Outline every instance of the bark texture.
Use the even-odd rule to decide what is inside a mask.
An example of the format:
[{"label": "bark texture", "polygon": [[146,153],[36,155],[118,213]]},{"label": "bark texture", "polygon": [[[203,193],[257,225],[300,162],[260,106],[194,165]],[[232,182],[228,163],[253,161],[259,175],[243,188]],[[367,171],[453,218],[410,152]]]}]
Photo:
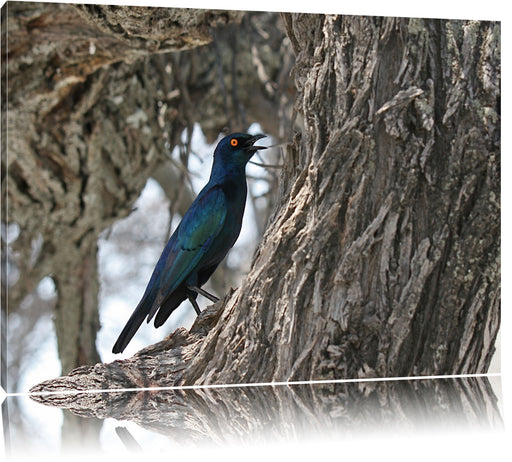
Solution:
[{"label": "bark texture", "polygon": [[142,384],[192,384],[258,382],[486,372],[492,356],[500,318],[500,27],[499,23],[322,15],[284,14],[283,19],[296,56],[294,76],[297,89],[296,108],[304,119],[304,128],[288,147],[279,200],[251,269],[240,288],[202,315],[190,332],[177,331],[148,354],[142,353],[126,361],[80,369],[68,378],[72,387],[94,388],[102,376],[113,387]]}]

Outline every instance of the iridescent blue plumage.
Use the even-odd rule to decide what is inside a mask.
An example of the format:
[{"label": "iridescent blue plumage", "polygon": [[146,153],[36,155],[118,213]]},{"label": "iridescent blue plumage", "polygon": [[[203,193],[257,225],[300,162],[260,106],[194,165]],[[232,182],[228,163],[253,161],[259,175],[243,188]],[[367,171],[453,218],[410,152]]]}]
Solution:
[{"label": "iridescent blue plumage", "polygon": [[252,135],[236,133],[221,139],[214,152],[214,160],[209,181],[199,194],[183,217],[182,221],[170,238],[157,263],[144,294],[113,347],[113,353],[118,353],[123,351],[146,317],[148,322],[156,315],[154,323],[156,327],[161,326],[179,305],[188,298],[199,314],[199,309],[195,300],[199,292],[213,300],[217,299],[201,289],[234,244],[240,232],[247,194],[245,166],[255,151],[266,147],[253,145],[264,135]]}]

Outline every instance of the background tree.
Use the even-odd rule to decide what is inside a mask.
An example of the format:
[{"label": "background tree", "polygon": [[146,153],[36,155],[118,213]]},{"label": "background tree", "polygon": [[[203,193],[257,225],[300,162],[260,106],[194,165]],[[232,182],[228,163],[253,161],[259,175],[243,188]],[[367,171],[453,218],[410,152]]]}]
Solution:
[{"label": "background tree", "polygon": [[[116,220],[129,214],[148,177],[152,176],[160,182],[170,200],[171,215],[183,213],[193,198],[187,168],[193,124],[198,123],[211,143],[226,126],[231,130],[244,130],[254,121],[260,121],[266,131],[278,137],[289,133],[284,114],[291,103],[287,76],[294,60],[291,48],[277,14],[248,14],[224,11],[10,2],[4,9],[2,19],[6,37],[2,58],[3,91],[2,107],[8,141],[2,161],[3,201],[8,207],[1,221],[17,224],[20,231],[15,242],[3,242],[12,267],[20,274],[9,281],[3,277],[4,286],[9,285],[6,302],[11,316],[23,309],[23,319],[34,318],[53,310],[63,374],[82,364],[93,364],[100,360],[95,343],[99,323],[97,302],[98,298],[97,246],[99,234]],[[36,287],[45,276],[51,276],[58,292],[53,306],[38,301]],[[171,157],[175,146],[180,147],[179,158]]]}]

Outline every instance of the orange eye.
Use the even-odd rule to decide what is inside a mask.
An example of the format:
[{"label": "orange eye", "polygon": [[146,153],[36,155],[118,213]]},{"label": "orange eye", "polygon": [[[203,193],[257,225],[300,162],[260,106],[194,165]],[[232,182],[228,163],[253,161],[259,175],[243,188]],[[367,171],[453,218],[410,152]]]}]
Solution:
[{"label": "orange eye", "polygon": [[234,138],[230,140],[230,143],[232,147],[234,147],[238,146],[238,140],[235,138]]}]

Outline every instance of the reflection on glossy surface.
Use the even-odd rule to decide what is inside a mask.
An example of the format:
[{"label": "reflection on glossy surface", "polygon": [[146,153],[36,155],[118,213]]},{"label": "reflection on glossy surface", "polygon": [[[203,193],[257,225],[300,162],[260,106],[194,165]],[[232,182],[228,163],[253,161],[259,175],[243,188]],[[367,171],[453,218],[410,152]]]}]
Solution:
[{"label": "reflection on glossy surface", "polygon": [[[133,452],[175,448],[183,445],[196,447],[241,444],[303,443],[321,437],[325,441],[346,441],[363,435],[382,436],[454,431],[500,431],[503,426],[498,400],[488,378],[475,378],[415,380],[221,388],[209,389],[117,392],[37,397],[32,398],[65,407],[64,420],[44,419],[48,427],[21,425],[8,413],[14,400],[25,400],[24,405],[41,414],[55,412],[57,408],[43,406],[25,398],[8,398],[5,404],[10,422],[5,445],[13,456],[27,452],[50,451],[71,453],[123,451]],[[43,431],[43,438],[36,438]],[[499,390],[499,378],[496,383]]]}]

